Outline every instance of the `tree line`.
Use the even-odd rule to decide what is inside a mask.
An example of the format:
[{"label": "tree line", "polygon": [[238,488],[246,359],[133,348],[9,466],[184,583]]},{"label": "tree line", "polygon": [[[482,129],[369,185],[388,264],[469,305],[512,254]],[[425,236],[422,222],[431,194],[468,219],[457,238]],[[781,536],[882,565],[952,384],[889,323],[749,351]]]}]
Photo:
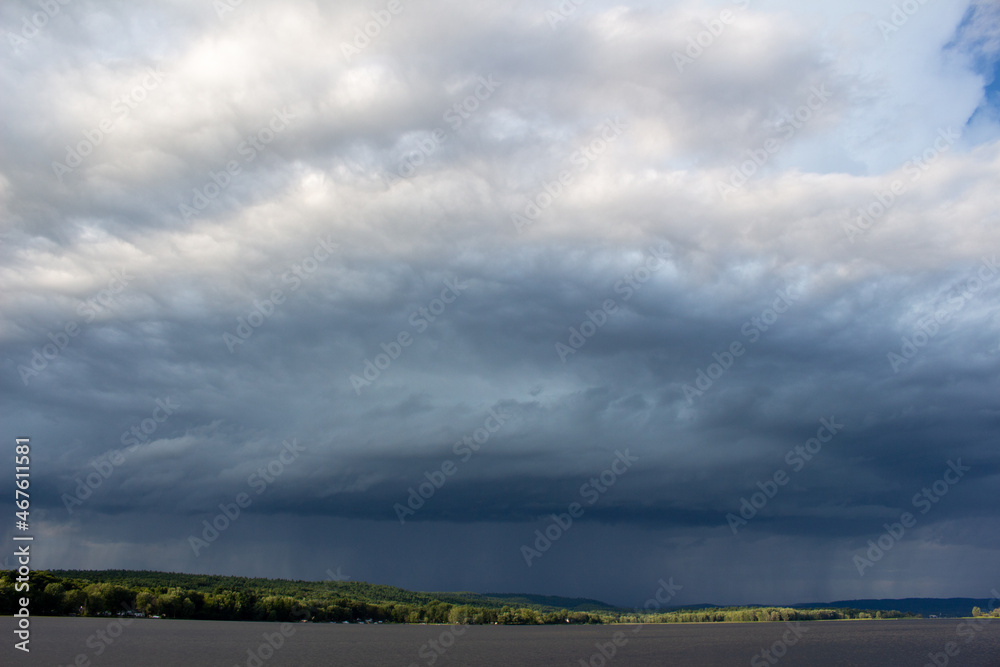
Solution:
[{"label": "tree line", "polygon": [[[134,615],[178,619],[277,621],[490,624],[508,625],[727,622],[768,622],[843,619],[881,619],[914,617],[897,611],[871,611],[851,609],[796,609],[776,607],[735,607],[657,612],[597,609],[587,610],[557,609],[540,605],[513,607],[500,600],[472,594],[429,594],[358,582],[310,582],[122,571],[90,572],[81,571],[34,572],[29,594],[31,614],[97,616]],[[15,590],[15,571],[0,571],[0,615],[13,615],[17,599],[26,594]]]}]

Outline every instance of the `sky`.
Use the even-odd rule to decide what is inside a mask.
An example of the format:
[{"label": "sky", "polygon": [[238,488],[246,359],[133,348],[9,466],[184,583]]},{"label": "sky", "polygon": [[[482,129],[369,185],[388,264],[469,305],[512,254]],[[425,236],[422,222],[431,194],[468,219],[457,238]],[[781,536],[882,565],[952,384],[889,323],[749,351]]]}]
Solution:
[{"label": "sky", "polygon": [[[34,568],[119,568],[379,583],[426,591],[520,592],[593,598],[624,606],[642,605],[666,580],[680,586],[673,604],[791,603],[859,598],[987,596],[1000,583],[999,318],[1000,8],[995,2],[606,1],[151,1],[22,0],[0,8],[0,395],[0,433],[30,440]],[[1,484],[14,488],[10,458]]]}]

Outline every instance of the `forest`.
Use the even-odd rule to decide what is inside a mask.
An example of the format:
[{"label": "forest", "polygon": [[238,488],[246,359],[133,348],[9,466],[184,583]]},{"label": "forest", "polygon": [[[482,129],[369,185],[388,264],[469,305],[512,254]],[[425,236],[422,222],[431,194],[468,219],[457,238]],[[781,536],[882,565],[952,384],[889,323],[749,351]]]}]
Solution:
[{"label": "forest", "polygon": [[0,616],[13,614],[18,597],[30,596],[30,612],[35,615],[136,616],[178,619],[277,621],[484,624],[525,625],[578,623],[583,624],[727,622],[765,622],[846,619],[886,619],[918,616],[896,611],[870,611],[854,609],[797,609],[778,607],[719,607],[651,612],[614,608],[595,601],[567,600],[578,604],[572,609],[531,602],[531,596],[488,596],[471,593],[424,593],[368,583],[335,581],[315,582],[120,570],[94,571],[34,571],[27,593],[15,589],[16,572],[0,570]]}]

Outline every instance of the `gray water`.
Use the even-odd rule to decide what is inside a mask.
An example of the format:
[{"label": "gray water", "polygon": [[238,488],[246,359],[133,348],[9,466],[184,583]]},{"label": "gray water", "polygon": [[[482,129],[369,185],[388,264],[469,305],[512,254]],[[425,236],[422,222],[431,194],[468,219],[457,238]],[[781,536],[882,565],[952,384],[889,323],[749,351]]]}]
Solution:
[{"label": "gray water", "polygon": [[[0,665],[53,665],[104,666],[261,667],[330,665],[415,667],[460,665],[493,666],[543,665],[652,666],[807,665],[813,667],[883,667],[892,665],[973,667],[1000,666],[1000,621],[975,622],[956,619],[806,622],[793,626],[784,623],[694,624],[632,626],[455,626],[294,624],[136,619],[124,627],[120,618],[31,618],[30,655],[14,649],[13,618],[0,619]],[[759,653],[765,648],[774,649],[769,660]]]}]

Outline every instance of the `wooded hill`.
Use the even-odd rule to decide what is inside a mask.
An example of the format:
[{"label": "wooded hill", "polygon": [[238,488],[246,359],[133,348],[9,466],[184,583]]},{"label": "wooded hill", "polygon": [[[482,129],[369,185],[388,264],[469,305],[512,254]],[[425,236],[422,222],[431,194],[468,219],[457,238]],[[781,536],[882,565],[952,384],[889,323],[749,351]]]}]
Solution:
[{"label": "wooded hill", "polygon": [[[827,609],[797,609],[782,607],[729,607],[648,612],[616,608],[594,600],[526,595],[415,592],[390,586],[348,581],[315,582],[124,570],[87,571],[60,570],[32,572],[30,583],[30,613],[37,615],[66,615],[107,616],[127,613],[161,617],[217,620],[352,622],[503,624],[743,622],[913,617],[909,614],[889,610]],[[16,599],[26,594],[15,590],[16,572],[0,570],[0,614],[13,614]]]}]

